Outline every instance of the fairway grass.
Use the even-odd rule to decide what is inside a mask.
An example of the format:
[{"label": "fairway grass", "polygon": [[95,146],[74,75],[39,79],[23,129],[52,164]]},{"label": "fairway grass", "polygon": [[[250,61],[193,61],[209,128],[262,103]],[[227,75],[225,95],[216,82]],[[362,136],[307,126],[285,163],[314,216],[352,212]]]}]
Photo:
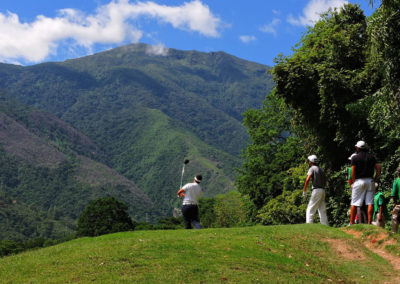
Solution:
[{"label": "fairway grass", "polygon": [[[0,283],[190,283],[322,283],[333,282],[380,283],[391,278],[391,266],[387,261],[365,248],[360,241],[340,229],[314,224],[281,226],[262,226],[222,229],[155,231],[138,231],[112,234],[94,238],[81,238],[51,247],[25,252],[17,255],[0,258]],[[344,244],[346,249],[345,254],[338,250],[337,244]]]}]

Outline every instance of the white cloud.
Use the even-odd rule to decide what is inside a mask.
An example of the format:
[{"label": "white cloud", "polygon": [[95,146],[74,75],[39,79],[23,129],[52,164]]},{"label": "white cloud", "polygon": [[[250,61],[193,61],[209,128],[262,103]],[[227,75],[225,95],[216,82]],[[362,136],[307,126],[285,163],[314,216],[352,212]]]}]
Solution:
[{"label": "white cloud", "polygon": [[256,37],[251,35],[242,35],[238,38],[244,43],[250,43],[251,41],[255,41],[256,39]]},{"label": "white cloud", "polygon": [[296,19],[293,15],[289,15],[287,21],[293,25],[302,26],[311,26],[315,24],[319,20],[322,13],[327,12],[331,8],[339,8],[343,6],[349,2],[345,0],[311,0],[303,10],[303,15],[299,16]]},{"label": "white cloud", "polygon": [[127,41],[135,43],[141,39],[143,31],[128,22],[144,16],[156,19],[164,23],[170,24],[175,28],[187,31],[192,31],[208,37],[219,37],[218,31],[221,27],[221,20],[212,14],[208,6],[197,0],[186,2],[180,6],[172,6],[160,5],[153,2],[137,2],[131,3],[127,0],[117,0],[99,7],[95,14],[87,15],[80,11],[72,9],[66,9],[60,10],[57,16],[52,18],[41,15],[37,16],[34,22],[27,23],[21,22],[17,14],[9,12],[5,14],[0,13],[0,60],[8,62],[18,60],[23,60],[29,62],[40,62],[50,55],[55,54],[61,42],[67,40],[73,40],[77,46],[83,47],[90,51],[94,44],[117,44]]},{"label": "white cloud", "polygon": [[281,14],[280,10],[277,10],[273,9],[272,11],[274,15],[279,16]]},{"label": "white cloud", "polygon": [[274,35],[275,36],[277,35],[277,31],[276,29],[278,25],[281,21],[281,20],[276,18],[269,24],[265,25],[260,28],[260,31],[266,33],[270,33]]},{"label": "white cloud", "polygon": [[168,54],[169,49],[162,44],[159,44],[155,45],[148,45],[146,48],[146,54],[151,55],[163,56],[167,56]]}]

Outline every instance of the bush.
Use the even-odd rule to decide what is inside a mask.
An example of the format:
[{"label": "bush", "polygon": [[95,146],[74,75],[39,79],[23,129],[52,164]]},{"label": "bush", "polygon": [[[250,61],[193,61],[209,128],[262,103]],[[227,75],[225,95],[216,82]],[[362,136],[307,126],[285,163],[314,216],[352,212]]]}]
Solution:
[{"label": "bush", "polygon": [[281,195],[270,201],[260,210],[258,216],[261,220],[262,224],[267,225],[289,224],[304,223],[305,219],[307,204],[302,197],[302,190],[297,190],[292,192],[288,191],[284,191]]},{"label": "bush", "polygon": [[123,203],[112,197],[104,197],[106,198],[101,198],[90,203],[79,218],[76,232],[78,236],[97,236],[117,232],[134,230],[134,225],[127,211],[128,207]]},{"label": "bush", "polygon": [[241,194],[236,191],[232,191],[224,195],[219,195],[216,199],[214,207],[215,214],[216,218],[215,222],[217,227],[234,227],[245,223],[247,219],[247,214],[246,210],[245,201]]}]

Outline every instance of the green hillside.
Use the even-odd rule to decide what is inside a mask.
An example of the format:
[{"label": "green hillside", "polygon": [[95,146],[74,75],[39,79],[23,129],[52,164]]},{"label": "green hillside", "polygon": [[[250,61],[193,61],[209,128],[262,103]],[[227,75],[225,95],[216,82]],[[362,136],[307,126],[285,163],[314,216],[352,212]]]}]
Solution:
[{"label": "green hillside", "polygon": [[74,224],[65,219],[61,219],[57,216],[55,216],[54,211],[51,210],[48,212],[37,206],[25,204],[18,199],[11,198],[6,192],[0,190],[0,229],[0,240],[8,239],[17,240],[23,240],[43,237],[55,239],[62,239],[74,233]]},{"label": "green hillside", "polygon": [[6,257],[0,259],[0,283],[86,283],[90,282],[105,283],[282,283],[395,283],[398,279],[398,271],[391,261],[397,257],[389,254],[382,256],[385,247],[395,253],[400,253],[396,240],[388,236],[382,237],[384,231],[376,227],[356,226],[351,230],[333,228],[320,225],[304,225],[254,227],[222,229],[128,232],[101,236],[96,238],[82,238],[54,246]]},{"label": "green hillside", "polygon": [[[242,114],[246,109],[260,107],[263,99],[272,87],[270,76],[266,72],[269,68],[263,65],[242,60],[222,52],[212,53],[202,53],[194,51],[182,51],[170,49],[167,57],[148,54],[148,45],[138,44],[126,46],[86,57],[58,63],[47,63],[25,67],[0,64],[0,88],[17,100],[56,116],[84,135],[91,144],[58,139],[61,152],[71,151],[105,164],[138,185],[157,206],[157,212],[149,211],[157,216],[168,216],[179,202],[175,194],[179,185],[182,162],[186,157],[191,160],[185,176],[185,182],[190,181],[194,173],[201,172],[205,177],[203,186],[207,196],[232,190],[236,174],[235,169],[241,165],[239,154],[248,141],[248,133],[242,125]],[[80,144],[79,148],[70,146]]]},{"label": "green hillside", "polygon": [[[59,238],[73,233],[75,222],[89,202],[102,196],[114,196],[128,205],[130,215],[136,220],[144,221],[145,215],[153,206],[152,201],[133,182],[107,166],[90,158],[95,157],[101,160],[101,150],[88,138],[68,125],[53,116],[23,105],[4,94],[0,94],[0,206],[1,226],[0,239],[7,239],[22,240],[36,237]],[[153,210],[156,214],[160,214],[158,210]]]}]

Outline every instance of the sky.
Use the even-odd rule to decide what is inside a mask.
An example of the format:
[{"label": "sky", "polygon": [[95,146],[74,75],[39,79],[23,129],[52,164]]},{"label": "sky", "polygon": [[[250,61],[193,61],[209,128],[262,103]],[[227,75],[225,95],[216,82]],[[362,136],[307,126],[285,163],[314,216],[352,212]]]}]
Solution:
[{"label": "sky", "polygon": [[62,61],[89,55],[127,44],[140,42],[152,45],[148,52],[159,57],[168,54],[169,48],[207,52],[223,51],[238,57],[270,66],[274,66],[274,58],[280,54],[290,55],[292,49],[300,40],[302,35],[319,19],[319,15],[330,8],[341,7],[348,2],[360,5],[368,17],[380,3],[376,0],[373,8],[369,4],[369,0],[235,0],[157,0],[149,1],[115,0],[0,0],[0,62],[23,65],[29,65],[52,61]]}]

